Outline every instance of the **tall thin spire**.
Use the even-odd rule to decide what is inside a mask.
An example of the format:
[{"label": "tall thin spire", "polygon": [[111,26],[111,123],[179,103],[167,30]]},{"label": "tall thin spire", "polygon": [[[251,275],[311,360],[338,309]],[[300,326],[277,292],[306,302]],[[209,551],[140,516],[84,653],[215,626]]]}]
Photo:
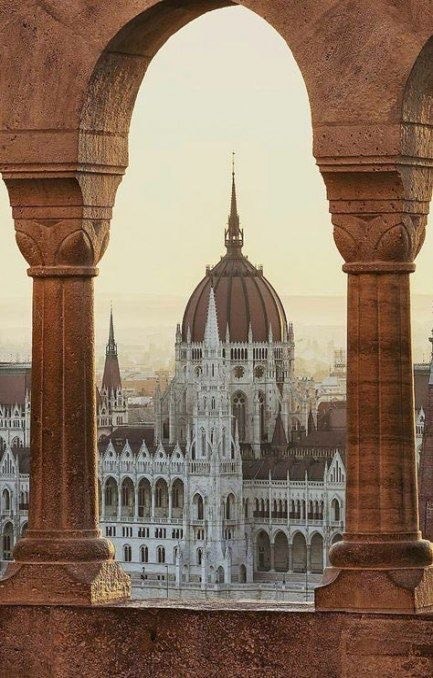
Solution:
[{"label": "tall thin spire", "polygon": [[225,243],[228,253],[233,254],[240,254],[244,243],[243,229],[240,229],[240,221],[237,206],[236,184],[235,177],[235,154],[233,151],[232,158],[232,182],[231,203],[230,212],[228,220],[228,227],[225,232]]},{"label": "tall thin spire", "polygon": [[106,348],[106,355],[112,355],[117,356],[117,345],[115,341],[114,332],[113,313],[113,309],[111,304],[110,311],[109,336],[108,342]]},{"label": "tall thin spire", "polygon": [[118,358],[117,345],[115,341],[113,315],[113,310],[111,306],[110,312],[109,335],[108,342],[106,346],[106,356],[102,384],[102,388],[105,388],[109,393],[117,390],[121,388],[121,381],[119,363]]},{"label": "tall thin spire", "polygon": [[204,337],[204,343],[209,347],[218,347],[219,343],[219,335],[218,326],[217,315],[214,291],[213,287],[211,287],[209,295],[209,302],[207,318]]}]

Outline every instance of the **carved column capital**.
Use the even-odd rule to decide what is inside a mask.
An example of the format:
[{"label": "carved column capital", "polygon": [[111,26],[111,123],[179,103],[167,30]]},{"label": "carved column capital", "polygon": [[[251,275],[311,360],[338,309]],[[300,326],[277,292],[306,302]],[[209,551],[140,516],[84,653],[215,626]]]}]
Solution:
[{"label": "carved column capital", "polygon": [[431,173],[415,167],[361,167],[347,169],[336,166],[331,170],[328,165],[322,172],[327,188],[336,245],[345,262],[344,270],[349,273],[390,272],[411,272],[415,270],[414,262],[424,242],[431,191]]},{"label": "carved column capital", "polygon": [[112,211],[112,205],[119,178],[113,177],[59,174],[48,178],[44,177],[8,175],[4,178],[9,191],[16,231],[16,239],[19,249],[30,266],[29,273],[32,277],[85,277],[97,275],[96,267],[108,246],[109,238],[109,228]]}]

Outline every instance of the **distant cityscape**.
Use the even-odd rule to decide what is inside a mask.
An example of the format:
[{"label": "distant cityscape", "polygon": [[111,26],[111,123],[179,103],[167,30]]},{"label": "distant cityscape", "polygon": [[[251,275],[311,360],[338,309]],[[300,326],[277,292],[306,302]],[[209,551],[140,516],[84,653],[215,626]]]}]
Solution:
[{"label": "distant cityscape", "polygon": [[[243,252],[244,234],[238,213],[235,179],[233,172],[229,220],[223,237],[226,253],[214,267],[209,267],[187,302],[181,323],[172,322],[173,316],[181,317],[176,297],[166,305],[152,302],[149,309],[139,296],[115,304],[115,314],[111,311],[105,351],[98,342],[97,416],[99,463],[99,504],[101,532],[115,544],[117,557],[132,576],[135,597],[216,597],[308,600],[320,580],[333,544],[342,539],[345,523],[346,359],[339,299],[291,297],[284,303],[259,267],[253,266]],[[31,366],[25,343],[4,344],[5,334],[11,343],[15,333],[3,327],[0,370],[0,530],[0,559],[4,565],[13,558],[13,548],[28,526],[31,398]],[[433,398],[433,385],[426,332],[420,354],[424,357],[414,365],[417,448],[421,461],[429,395]],[[122,318],[122,342],[115,333],[115,319]],[[287,322],[285,307],[302,322]]]}]

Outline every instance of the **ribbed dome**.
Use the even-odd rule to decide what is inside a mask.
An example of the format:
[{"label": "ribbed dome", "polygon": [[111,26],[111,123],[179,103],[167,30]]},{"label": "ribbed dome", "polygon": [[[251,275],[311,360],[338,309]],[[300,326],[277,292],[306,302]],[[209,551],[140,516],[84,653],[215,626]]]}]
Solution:
[{"label": "ribbed dome", "polygon": [[231,211],[225,237],[227,253],[213,269],[208,269],[205,277],[196,288],[189,300],[184,315],[182,329],[183,341],[187,341],[189,328],[192,342],[203,342],[211,287],[214,288],[220,340],[225,340],[228,326],[230,342],[247,342],[251,324],[253,342],[268,342],[270,328],[272,328],[273,340],[279,342],[287,339],[287,322],[283,306],[275,290],[263,275],[262,271],[254,267],[242,253],[243,239],[243,232],[239,227],[239,217],[237,211],[235,182],[233,173],[232,188]]}]

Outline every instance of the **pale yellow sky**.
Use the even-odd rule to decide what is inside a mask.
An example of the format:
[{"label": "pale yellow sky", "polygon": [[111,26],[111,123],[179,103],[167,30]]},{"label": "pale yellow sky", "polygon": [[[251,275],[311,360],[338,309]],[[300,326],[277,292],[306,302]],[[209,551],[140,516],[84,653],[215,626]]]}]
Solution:
[{"label": "pale yellow sky", "polygon": [[[132,292],[188,296],[204,272],[205,265],[215,263],[223,252],[223,233],[229,206],[231,150],[236,149],[239,210],[245,233],[245,251],[253,263],[264,265],[264,272],[281,294],[344,294],[346,282],[341,269],[341,259],[333,243],[324,186],[312,156],[310,115],[305,85],[289,49],[277,33],[262,19],[242,8],[227,8],[205,15],[177,33],[153,60],[139,93],[132,123],[130,142],[130,167],[120,188],[114,214],[110,247],[101,264],[97,290],[102,297]],[[12,296],[30,295],[30,286],[25,274],[26,266],[15,245],[6,192],[2,189],[0,200],[3,246],[0,259],[4,283],[0,289],[0,302]],[[418,270],[413,279],[413,290],[420,293],[433,294],[432,265],[432,236],[430,232],[418,262]]]}]

